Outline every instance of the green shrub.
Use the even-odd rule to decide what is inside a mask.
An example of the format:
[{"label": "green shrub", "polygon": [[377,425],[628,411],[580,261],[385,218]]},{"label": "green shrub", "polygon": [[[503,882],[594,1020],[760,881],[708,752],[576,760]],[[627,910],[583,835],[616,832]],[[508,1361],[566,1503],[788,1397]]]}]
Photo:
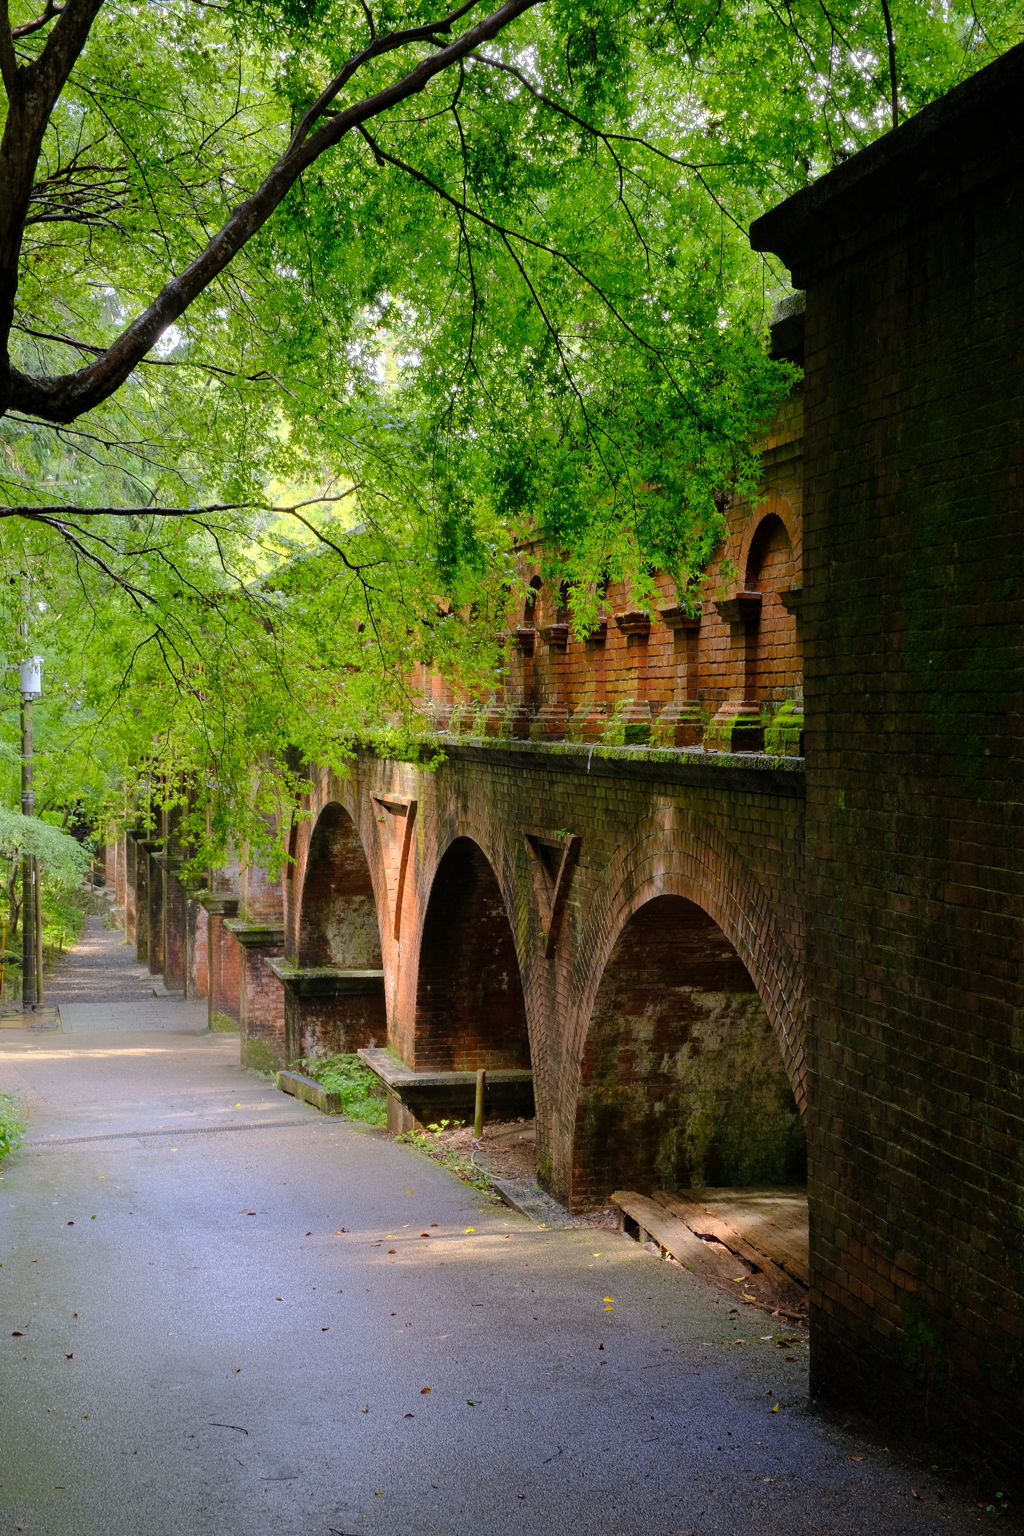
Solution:
[{"label": "green shrub", "polygon": [[386,1091],[380,1079],[353,1053],[338,1053],[304,1059],[298,1064],[304,1072],[328,1090],[340,1094],[346,1118],[380,1126],[386,1122]]},{"label": "green shrub", "polygon": [[20,1101],[14,1096],[0,1092],[0,1159],[15,1150],[22,1142],[25,1129],[21,1119],[22,1107]]}]

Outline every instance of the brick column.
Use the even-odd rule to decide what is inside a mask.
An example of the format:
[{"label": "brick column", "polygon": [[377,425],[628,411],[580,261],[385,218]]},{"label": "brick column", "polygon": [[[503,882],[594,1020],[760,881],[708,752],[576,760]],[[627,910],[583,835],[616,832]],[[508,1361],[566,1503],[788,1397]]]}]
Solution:
[{"label": "brick column", "polygon": [[678,670],[677,690],[674,698],[662,708],[652,730],[652,741],[659,746],[680,747],[700,745],[704,732],[704,716],[699,697],[699,637],[701,617],[699,612],[692,617],[679,603],[659,609],[662,620],[673,633],[673,641]]},{"label": "brick column", "polygon": [[265,1071],[280,1069],[286,1065],[284,995],[280,982],[270,967],[269,960],[283,958],[284,924],[272,925],[238,919],[225,919],[224,926],[234,937],[240,947],[240,993],[241,1065]]},{"label": "brick column", "polygon": [[202,901],[195,889],[186,889],[185,926],[184,990],[186,999],[191,1000],[207,997],[209,992],[208,938],[208,917]]},{"label": "brick column", "polygon": [[201,904],[207,915],[208,1017],[210,1030],[227,1031],[240,1027],[241,1019],[241,952],[237,942],[224,926],[225,919],[236,917],[239,906],[238,897],[209,896],[203,898]]},{"label": "brick column", "polygon": [[134,830],[128,830],[125,835],[124,881],[123,905],[125,910],[124,925],[127,943],[135,945],[136,941],[136,912],[138,848],[137,835]]},{"label": "brick column", "polygon": [[285,1054],[289,1064],[304,1057],[355,1051],[361,1048],[384,1043],[387,1037],[387,1021],[383,970],[351,970],[332,967],[299,967],[291,962],[271,960],[268,967],[284,988]]},{"label": "brick column", "polygon": [[163,918],[164,897],[162,871],[157,857],[163,846],[162,841],[146,842],[148,928],[146,957],[151,976],[162,976],[164,960],[164,941]]},{"label": "brick column", "polygon": [[148,965],[150,957],[150,890],[152,870],[150,856],[151,851],[160,847],[160,843],[140,834],[136,841],[135,918],[135,932],[137,957],[140,962]]},{"label": "brick column", "polygon": [[166,991],[176,993],[185,991],[185,892],[176,874],[184,861],[181,856],[170,854],[154,854],[154,862],[159,865],[161,889],[162,953],[162,974]]},{"label": "brick column", "polygon": [[757,657],[762,601],[761,592],[743,590],[729,598],[716,601],[715,606],[719,614],[730,624],[733,650],[733,681],[730,698],[720,707],[709,726],[704,741],[705,749],[730,752],[759,752],[764,750],[764,730],[757,698]]}]

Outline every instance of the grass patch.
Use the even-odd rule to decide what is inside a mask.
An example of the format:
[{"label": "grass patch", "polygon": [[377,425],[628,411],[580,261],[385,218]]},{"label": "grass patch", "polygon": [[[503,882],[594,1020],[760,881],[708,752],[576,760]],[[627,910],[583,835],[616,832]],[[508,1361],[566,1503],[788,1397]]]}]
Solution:
[{"label": "grass patch", "polygon": [[0,1092],[0,1159],[18,1148],[24,1138],[25,1128],[21,1118],[23,1110],[20,1100],[12,1095]]},{"label": "grass patch", "polygon": [[386,1091],[382,1082],[355,1053],[338,1053],[302,1059],[297,1067],[327,1090],[340,1094],[345,1116],[349,1119],[382,1126],[386,1121]]}]

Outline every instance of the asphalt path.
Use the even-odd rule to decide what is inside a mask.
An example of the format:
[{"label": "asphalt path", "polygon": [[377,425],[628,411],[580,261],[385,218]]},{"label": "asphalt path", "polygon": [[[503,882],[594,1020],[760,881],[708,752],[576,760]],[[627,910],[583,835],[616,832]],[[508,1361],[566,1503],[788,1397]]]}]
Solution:
[{"label": "asphalt path", "polygon": [[776,1347],[784,1326],[754,1308],[738,1305],[616,1232],[540,1229],[470,1189],[411,1147],[300,1105],[238,1065],[238,1038],[122,1030],[71,1036],[2,1031],[0,1083],[19,1087],[32,1106],[31,1142],[3,1164],[0,1210],[0,1530],[56,1536],[550,1536],[707,1536],[755,1531],[773,1536],[923,1536],[984,1530],[993,1520],[917,1466],[853,1437],[808,1400],[804,1346]]}]

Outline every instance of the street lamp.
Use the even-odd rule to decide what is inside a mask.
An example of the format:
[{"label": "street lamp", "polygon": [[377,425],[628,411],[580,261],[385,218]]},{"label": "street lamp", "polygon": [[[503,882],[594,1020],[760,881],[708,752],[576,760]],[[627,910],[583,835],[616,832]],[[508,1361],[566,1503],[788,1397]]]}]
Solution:
[{"label": "street lamp", "polygon": [[[42,1002],[42,977],[41,954],[37,954],[41,937],[41,915],[39,909],[38,860],[26,851],[22,861],[22,909],[23,917],[22,974],[23,1010],[34,1009]],[[24,816],[34,816],[32,715],[31,704],[41,696],[43,657],[34,656],[21,662],[18,669],[21,700],[21,808]]]}]

